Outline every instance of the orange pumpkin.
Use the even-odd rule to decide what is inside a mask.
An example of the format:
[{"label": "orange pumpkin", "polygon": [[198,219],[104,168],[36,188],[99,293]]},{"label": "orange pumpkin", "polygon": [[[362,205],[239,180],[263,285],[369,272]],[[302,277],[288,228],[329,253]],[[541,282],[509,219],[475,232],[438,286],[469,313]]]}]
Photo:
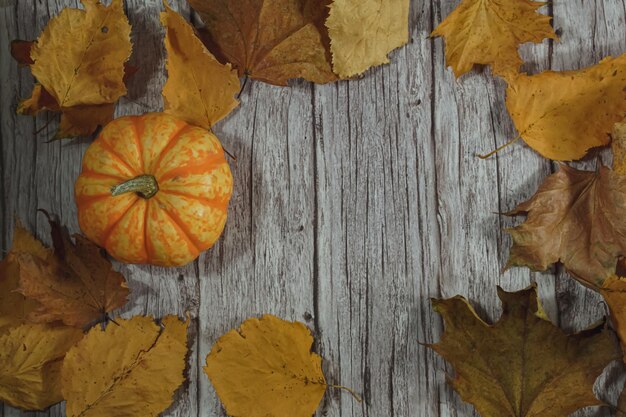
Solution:
[{"label": "orange pumpkin", "polygon": [[163,113],[152,113],[140,116],[121,117],[108,124],[87,150],[83,160],[82,171],[75,185],[75,195],[80,227],[88,238],[104,248],[116,259],[130,263],[147,263],[164,266],[184,265],[197,258],[200,253],[213,245],[222,233],[227,217],[227,208],[232,192],[232,175],[219,140],[210,132]]}]

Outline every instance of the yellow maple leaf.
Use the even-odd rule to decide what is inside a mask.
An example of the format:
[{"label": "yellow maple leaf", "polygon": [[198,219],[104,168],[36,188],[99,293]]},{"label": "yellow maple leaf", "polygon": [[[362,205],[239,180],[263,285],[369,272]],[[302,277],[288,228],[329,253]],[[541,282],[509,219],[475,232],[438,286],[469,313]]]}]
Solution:
[{"label": "yellow maple leaf", "polygon": [[66,229],[62,228],[56,221],[50,220],[55,252],[46,249],[43,257],[41,252],[24,251],[16,252],[14,256],[19,265],[19,286],[18,291],[29,299],[37,301],[39,305],[29,313],[28,319],[35,322],[50,322],[61,321],[66,325],[83,328],[100,321],[104,321],[108,312],[123,306],[126,302],[129,291],[123,276],[112,270],[111,264],[102,254],[100,248],[80,235],[75,236],[76,243],[73,243]]},{"label": "yellow maple leaf", "polygon": [[609,332],[603,329],[603,324],[573,335],[567,335],[548,320],[538,298],[535,286],[521,291],[509,293],[497,288],[503,311],[501,318],[493,326],[484,322],[464,298],[459,296],[445,300],[433,300],[434,309],[444,318],[445,332],[440,343],[429,346],[454,366],[457,375],[447,380],[464,400],[473,404],[482,417],[565,417],[580,408],[593,405],[604,405],[593,394],[593,383],[610,361],[619,358],[620,354]]},{"label": "yellow maple leaf", "polygon": [[446,62],[452,67],[456,78],[471,70],[475,64],[491,65],[494,73],[502,75],[517,72],[522,63],[518,50],[519,45],[526,42],[541,42],[544,38],[558,39],[550,24],[551,18],[536,11],[547,3],[525,0],[463,0],[455,10],[433,31],[431,35],[444,37],[446,44]]},{"label": "yellow maple leaf", "polygon": [[174,392],[184,381],[183,371],[186,365],[188,320],[183,322],[174,316],[167,316],[161,320],[160,327],[151,317],[135,317],[129,320],[116,319],[116,323],[110,323],[104,331],[98,327],[92,328],[82,340],[70,349],[65,358],[61,372],[63,397],[67,400],[66,412],[68,417],[138,417],[150,417],[158,415],[171,405]]},{"label": "yellow maple leaf", "polygon": [[36,301],[28,299],[18,292],[20,271],[19,264],[15,258],[15,253],[29,253],[44,260],[50,255],[45,247],[25,229],[18,221],[15,227],[11,251],[0,263],[0,333],[10,328],[27,322],[27,318],[39,305]]},{"label": "yellow maple leaf", "polygon": [[252,318],[245,321],[238,330],[231,330],[218,340],[207,357],[205,370],[228,414],[232,416],[261,417],[269,416],[278,417],[310,417],[316,410],[326,390],[327,386],[321,367],[321,357],[310,351],[313,339],[307,327],[299,322],[288,322],[271,315],[265,315],[260,319]]},{"label": "yellow maple leaf", "polygon": [[124,73],[124,63],[130,56],[132,47],[130,41],[130,26],[123,9],[122,0],[113,0],[107,8],[96,0],[82,0],[85,10],[66,8],[56,17],[50,20],[31,51],[31,57],[34,62],[31,67],[34,76],[58,102],[60,107],[70,107],[78,105],[112,103],[127,92],[123,81]]},{"label": "yellow maple leaf", "polygon": [[288,80],[294,78],[301,78],[318,83],[325,83],[337,80],[329,63],[325,46],[323,29],[319,27],[319,8],[323,7],[323,1],[315,0],[189,0],[190,5],[200,14],[205,24],[209,36],[208,47],[220,60],[232,63],[241,76],[248,75],[252,78],[278,85],[286,85]]},{"label": "yellow maple leaf", "polygon": [[12,328],[0,335],[0,401],[19,408],[30,410],[41,410],[63,400],[60,385],[60,371],[63,358],[69,348],[83,336],[81,331],[72,327],[34,324],[23,324]]},{"label": "yellow maple leaf", "polygon": [[606,58],[598,64],[582,70],[557,72],[548,71],[535,75],[520,74],[508,78],[506,105],[521,138],[531,147],[545,157],[554,160],[574,160],[582,158],[590,148],[607,145],[609,141],[609,135],[614,125],[626,116],[626,53],[616,58]]},{"label": "yellow maple leaf", "polygon": [[161,21],[166,30],[165,44],[168,56],[167,64],[168,78],[163,90],[163,94],[165,101],[165,112],[173,115],[189,123],[209,129],[218,121],[227,115],[238,105],[238,101],[234,98],[240,87],[237,72],[231,69],[230,64],[223,65],[217,61],[196,36],[193,29],[179,14],[174,11],[165,3],[166,12],[161,13]]},{"label": "yellow maple leaf", "polygon": [[326,24],[330,39],[333,65],[333,69],[341,78],[348,78],[362,73],[369,68],[390,62],[387,55],[393,50],[405,44],[408,40],[409,0],[334,0],[330,5],[330,11]]}]

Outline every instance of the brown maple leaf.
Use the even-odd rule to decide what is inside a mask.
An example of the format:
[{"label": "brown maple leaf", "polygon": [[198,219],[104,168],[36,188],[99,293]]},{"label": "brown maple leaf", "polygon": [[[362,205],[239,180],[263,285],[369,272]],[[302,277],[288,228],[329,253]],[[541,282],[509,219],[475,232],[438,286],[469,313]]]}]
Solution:
[{"label": "brown maple leaf", "polygon": [[498,287],[498,295],[502,302],[502,315],[496,323],[490,324],[483,321],[465,299],[459,296],[444,300],[433,300],[434,309],[444,318],[445,332],[440,342],[429,346],[454,366],[457,375],[447,380],[464,400],[474,405],[482,417],[565,417],[582,407],[604,404],[593,395],[594,382],[609,362],[619,358],[620,354],[611,335],[602,323],[580,333],[567,335],[548,320],[538,298],[536,286],[524,290],[509,294]]},{"label": "brown maple leaf", "polygon": [[207,46],[214,55],[238,69],[240,76],[246,75],[275,85],[286,85],[288,80],[294,78],[301,78],[318,83],[325,83],[337,80],[329,61],[324,39],[324,29],[320,28],[320,10],[326,13],[323,2],[310,0],[189,0],[190,5],[202,16],[208,36]]},{"label": "brown maple leaf", "polygon": [[560,261],[571,274],[595,288],[601,287],[604,281],[615,273],[618,257],[626,255],[626,178],[604,166],[595,172],[580,171],[563,165],[558,172],[548,177],[531,199],[521,204],[507,215],[528,214],[524,223],[508,231],[514,240],[507,266],[524,266],[540,271],[547,269],[550,264]]},{"label": "brown maple leaf", "polygon": [[27,251],[15,253],[15,257],[19,265],[19,292],[28,298],[40,303],[39,307],[30,312],[29,319],[35,322],[51,322],[60,321],[69,326],[85,328],[96,322],[103,321],[109,312],[126,304],[129,291],[125,280],[122,275],[112,270],[111,264],[103,255],[98,247],[80,235],[74,235],[76,243],[73,243],[67,230],[49,217],[54,245],[54,255],[42,257]]}]

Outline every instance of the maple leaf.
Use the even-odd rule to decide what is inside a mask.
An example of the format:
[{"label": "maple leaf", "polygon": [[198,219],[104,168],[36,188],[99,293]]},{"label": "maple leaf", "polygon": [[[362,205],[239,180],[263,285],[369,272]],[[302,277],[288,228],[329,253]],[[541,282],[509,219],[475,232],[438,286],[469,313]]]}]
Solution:
[{"label": "maple leaf", "polygon": [[110,323],[104,331],[98,327],[92,328],[84,338],[69,350],[65,358],[61,373],[63,397],[67,400],[66,412],[68,417],[112,417],[149,417],[158,415],[171,405],[174,392],[184,381],[183,373],[186,365],[188,320],[183,322],[174,316],[167,316],[161,320],[160,327],[151,317],[135,317],[129,320],[116,319],[116,323]]},{"label": "maple leaf", "polygon": [[63,400],[60,387],[60,371],[63,358],[68,349],[82,337],[82,331],[71,327],[34,324],[24,324],[12,328],[0,335],[0,401],[19,408],[31,410],[41,410]]},{"label": "maple leaf", "polygon": [[547,269],[550,264],[560,261],[571,274],[594,287],[600,287],[603,281],[615,273],[618,258],[626,254],[626,218],[622,215],[626,207],[626,177],[616,173],[605,167],[601,167],[597,172],[582,171],[562,165],[559,171],[546,179],[532,198],[516,207],[509,215],[527,214],[527,220],[523,224],[508,230],[513,240],[507,267],[514,266],[526,266],[534,270],[541,271]]},{"label": "maple leaf", "polygon": [[445,332],[440,343],[429,346],[455,367],[456,377],[447,380],[464,400],[473,404],[482,417],[524,417],[567,416],[581,407],[604,404],[593,395],[593,383],[608,363],[620,356],[609,332],[601,324],[585,331],[568,336],[548,320],[538,298],[536,288],[532,287],[518,292],[508,293],[498,287],[498,295],[502,302],[503,315],[493,326],[484,322],[464,298],[459,296],[445,300],[433,300],[434,309],[444,318]]},{"label": "maple leaf", "polygon": [[51,250],[45,258],[29,252],[18,253],[14,256],[19,264],[19,292],[28,298],[37,301],[40,305],[29,314],[28,319],[35,322],[48,322],[61,321],[66,325],[83,328],[105,319],[107,313],[126,304],[129,291],[123,276],[112,270],[110,262],[102,256],[101,249],[80,235],[75,235],[76,244],[72,242],[68,232],[57,223],[49,218],[55,247],[55,255]]},{"label": "maple leaf", "polygon": [[45,247],[26,230],[18,221],[15,227],[11,251],[0,263],[0,334],[10,328],[26,323],[29,315],[38,305],[37,301],[26,299],[23,295],[18,292],[20,271],[19,264],[15,258],[15,254],[25,252],[29,253],[36,257],[45,259],[50,255]]},{"label": "maple leaf", "polygon": [[517,73],[522,63],[518,50],[520,44],[528,42],[540,43],[545,38],[558,39],[550,23],[552,18],[536,11],[547,3],[525,0],[463,0],[455,10],[433,31],[431,35],[444,37],[446,44],[446,60],[458,77],[471,70],[475,64],[491,65],[494,74]]},{"label": "maple leaf", "polygon": [[324,30],[319,27],[319,8],[324,6],[324,1],[306,0],[189,0],[190,5],[200,14],[205,24],[209,38],[207,42],[210,51],[222,60],[231,63],[238,69],[240,76],[247,75],[252,78],[278,85],[286,85],[288,80],[294,78],[301,78],[318,83],[326,83],[337,80],[331,68],[324,43]]},{"label": "maple leaf", "polygon": [[205,370],[228,414],[232,416],[261,417],[269,416],[280,417],[309,417],[314,414],[326,390],[327,385],[321,367],[321,357],[310,351],[313,339],[307,327],[301,323],[285,321],[271,315],[265,315],[260,319],[252,318],[247,320],[236,330],[231,330],[218,340],[207,357]]},{"label": "maple leaf", "polygon": [[30,98],[23,100],[18,107],[18,113],[32,115],[42,110],[48,110],[62,113],[60,127],[54,139],[91,135],[98,127],[112,121],[115,101],[126,92],[125,77],[132,74],[135,69],[125,64],[131,54],[130,26],[124,12],[121,0],[113,0],[107,8],[95,0],[83,0],[85,10],[67,8],[50,21],[36,42],[14,41],[11,46],[12,55],[21,66],[29,65],[37,81]]},{"label": "maple leaf", "polygon": [[[613,275],[604,281],[598,290],[603,297],[609,309],[611,320],[620,341],[623,351],[626,352],[626,278]],[[626,363],[626,353],[624,356],[624,360]]]},{"label": "maple leaf", "polygon": [[334,0],[330,5],[330,10],[326,25],[328,29],[334,71],[343,78],[351,77],[362,73],[371,67],[383,64],[389,63],[388,53],[407,43],[409,36],[408,26],[409,16],[409,0]]},{"label": "maple leaf", "polygon": [[193,29],[179,14],[174,11],[165,3],[166,12],[161,13],[161,21],[166,30],[165,43],[168,55],[167,67],[168,79],[163,90],[163,94],[165,101],[165,112],[173,115],[189,123],[209,129],[216,123],[232,111],[239,103],[233,96],[239,91],[239,80],[236,71],[231,69],[230,64],[223,65],[217,61],[196,36]]},{"label": "maple leaf", "polygon": [[607,145],[614,124],[622,120],[626,115],[626,53],[616,58],[606,58],[598,64],[582,70],[557,72],[547,71],[531,76],[524,74],[508,77],[506,105],[520,136],[531,147],[545,157],[556,160],[575,160],[584,156],[590,148]]}]

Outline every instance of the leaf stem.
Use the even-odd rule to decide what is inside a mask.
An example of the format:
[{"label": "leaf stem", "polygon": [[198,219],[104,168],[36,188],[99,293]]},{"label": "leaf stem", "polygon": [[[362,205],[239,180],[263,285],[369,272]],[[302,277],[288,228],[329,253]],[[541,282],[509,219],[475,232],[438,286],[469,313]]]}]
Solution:
[{"label": "leaf stem", "polygon": [[362,397],[358,395],[355,391],[347,387],[339,385],[331,384],[326,384],[328,388],[329,387],[330,387],[346,391],[351,394],[354,399],[359,403],[362,403],[363,401]]},{"label": "leaf stem", "polygon": [[483,155],[476,155],[481,159],[486,159],[490,157],[505,148],[514,143],[521,138],[521,135],[518,135],[517,137],[509,141],[503,145],[488,153]]}]

